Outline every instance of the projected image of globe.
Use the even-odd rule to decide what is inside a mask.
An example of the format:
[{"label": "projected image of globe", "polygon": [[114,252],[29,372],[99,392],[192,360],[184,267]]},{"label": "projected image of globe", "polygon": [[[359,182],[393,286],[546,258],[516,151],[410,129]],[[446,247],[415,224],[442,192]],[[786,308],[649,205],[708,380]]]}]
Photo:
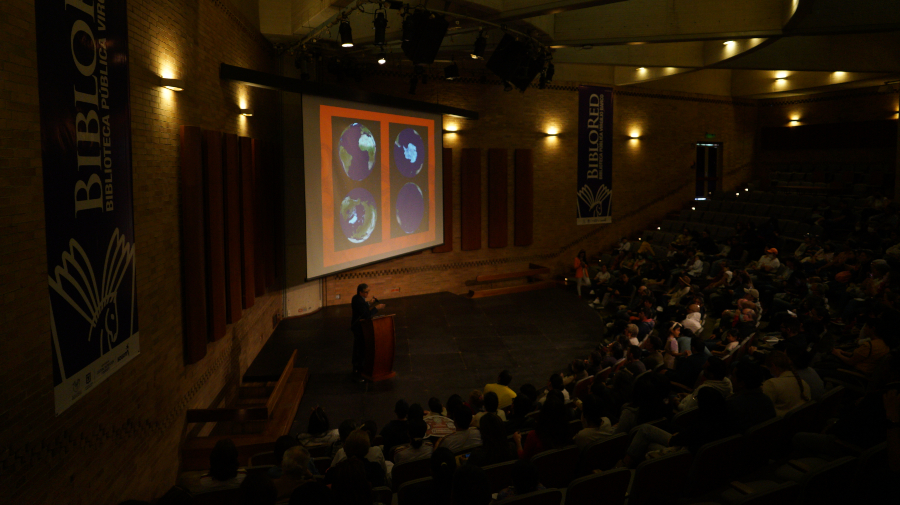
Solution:
[{"label": "projected image of globe", "polygon": [[377,220],[377,212],[375,200],[367,190],[362,188],[355,188],[341,201],[340,212],[340,219],[341,227],[347,239],[354,243],[362,243],[370,237],[375,228]]},{"label": "projected image of globe", "polygon": [[417,231],[424,217],[425,203],[423,192],[415,183],[408,183],[401,188],[398,194],[396,205],[396,218],[398,223],[405,233],[410,234]]},{"label": "projected image of globe", "polygon": [[376,145],[375,138],[368,128],[358,123],[354,123],[344,129],[340,137],[338,152],[343,168],[348,177],[357,181],[361,181],[371,174],[376,158]]},{"label": "projected image of globe", "polygon": [[426,154],[423,140],[417,131],[410,128],[401,131],[397,136],[394,143],[393,152],[393,157],[398,170],[405,176],[411,178],[418,174],[422,167]]}]

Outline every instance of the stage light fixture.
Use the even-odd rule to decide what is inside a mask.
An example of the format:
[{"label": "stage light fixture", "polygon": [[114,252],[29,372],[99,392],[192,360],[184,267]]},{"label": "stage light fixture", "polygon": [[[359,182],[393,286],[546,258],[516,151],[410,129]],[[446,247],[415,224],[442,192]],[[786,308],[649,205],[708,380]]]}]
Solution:
[{"label": "stage light fixture", "polygon": [[184,81],[180,79],[168,78],[160,78],[160,85],[165,88],[174,91],[184,91]]},{"label": "stage light fixture", "polygon": [[476,59],[483,59],[486,48],[487,41],[483,34],[483,30],[479,35],[474,44],[473,50],[471,54],[471,58]]},{"label": "stage light fixture", "polygon": [[345,48],[353,47],[352,30],[348,20],[344,19],[340,22],[339,32],[341,40],[341,46]]},{"label": "stage light fixture", "polygon": [[494,50],[485,66],[503,80],[513,85],[524,92],[531,84],[535,77],[544,70],[546,56],[542,49],[531,44],[517,40],[514,36],[506,34]]},{"label": "stage light fixture", "polygon": [[403,22],[403,40],[401,47],[407,58],[417,65],[433,63],[449,27],[449,22],[443,17],[424,10],[417,10],[406,16]]},{"label": "stage light fixture", "polygon": [[458,65],[454,61],[444,69],[444,76],[446,80],[454,80],[459,78],[460,74]]},{"label": "stage light fixture", "polygon": [[385,35],[387,23],[386,15],[384,11],[376,11],[374,20],[373,24],[375,29],[374,44],[381,46],[385,45]]},{"label": "stage light fixture", "polygon": [[379,65],[382,65],[386,63],[386,54],[383,52],[381,52],[377,61]]}]

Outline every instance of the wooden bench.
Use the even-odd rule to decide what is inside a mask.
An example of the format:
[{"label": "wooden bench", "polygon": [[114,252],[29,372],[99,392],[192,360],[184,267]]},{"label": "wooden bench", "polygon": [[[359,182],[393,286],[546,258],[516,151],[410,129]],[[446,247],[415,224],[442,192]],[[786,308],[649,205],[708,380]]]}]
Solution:
[{"label": "wooden bench", "polygon": [[239,388],[235,404],[224,408],[202,409],[189,409],[186,414],[186,423],[217,423],[209,436],[190,437],[183,443],[181,471],[208,469],[209,464],[209,454],[218,441],[227,438],[231,438],[238,447],[240,465],[247,465],[251,456],[274,449],[274,442],[278,437],[289,434],[308,380],[309,372],[307,368],[294,368],[298,351],[294,350],[277,381],[269,382],[246,383]]},{"label": "wooden bench", "polygon": [[518,285],[477,290],[470,290],[467,296],[471,298],[477,298],[522,292],[548,288],[556,285],[557,283],[553,281],[540,281],[537,276],[550,274],[550,269],[539,265],[529,264],[528,269],[514,272],[507,272],[495,274],[480,275],[473,281],[467,281],[467,285],[483,284],[516,279],[526,279],[527,283]]}]

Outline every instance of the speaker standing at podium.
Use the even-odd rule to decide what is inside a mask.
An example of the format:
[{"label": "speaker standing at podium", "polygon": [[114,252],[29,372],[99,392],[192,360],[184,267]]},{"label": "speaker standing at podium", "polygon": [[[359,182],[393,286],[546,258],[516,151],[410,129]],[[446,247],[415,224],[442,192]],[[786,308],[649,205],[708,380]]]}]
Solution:
[{"label": "speaker standing at podium", "polygon": [[365,350],[365,345],[361,321],[365,319],[371,319],[379,310],[384,308],[385,304],[379,304],[377,299],[373,298],[371,302],[366,299],[369,297],[369,288],[367,284],[360,284],[357,288],[357,294],[352,298],[351,305],[352,309],[351,330],[353,337],[352,363],[354,380],[361,382],[363,381],[360,372],[363,362]]}]

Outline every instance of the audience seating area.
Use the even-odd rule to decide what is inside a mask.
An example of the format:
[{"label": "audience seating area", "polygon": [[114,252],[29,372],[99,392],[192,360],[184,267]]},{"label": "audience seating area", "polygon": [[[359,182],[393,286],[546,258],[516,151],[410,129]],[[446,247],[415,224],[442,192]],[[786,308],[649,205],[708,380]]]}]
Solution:
[{"label": "audience seating area", "polygon": [[790,192],[806,192],[826,194],[850,194],[864,197],[877,191],[885,191],[885,185],[893,187],[892,177],[895,169],[888,163],[856,163],[852,164],[824,163],[820,164],[808,163],[781,163],[772,165],[769,169],[769,183],[773,189]]}]

